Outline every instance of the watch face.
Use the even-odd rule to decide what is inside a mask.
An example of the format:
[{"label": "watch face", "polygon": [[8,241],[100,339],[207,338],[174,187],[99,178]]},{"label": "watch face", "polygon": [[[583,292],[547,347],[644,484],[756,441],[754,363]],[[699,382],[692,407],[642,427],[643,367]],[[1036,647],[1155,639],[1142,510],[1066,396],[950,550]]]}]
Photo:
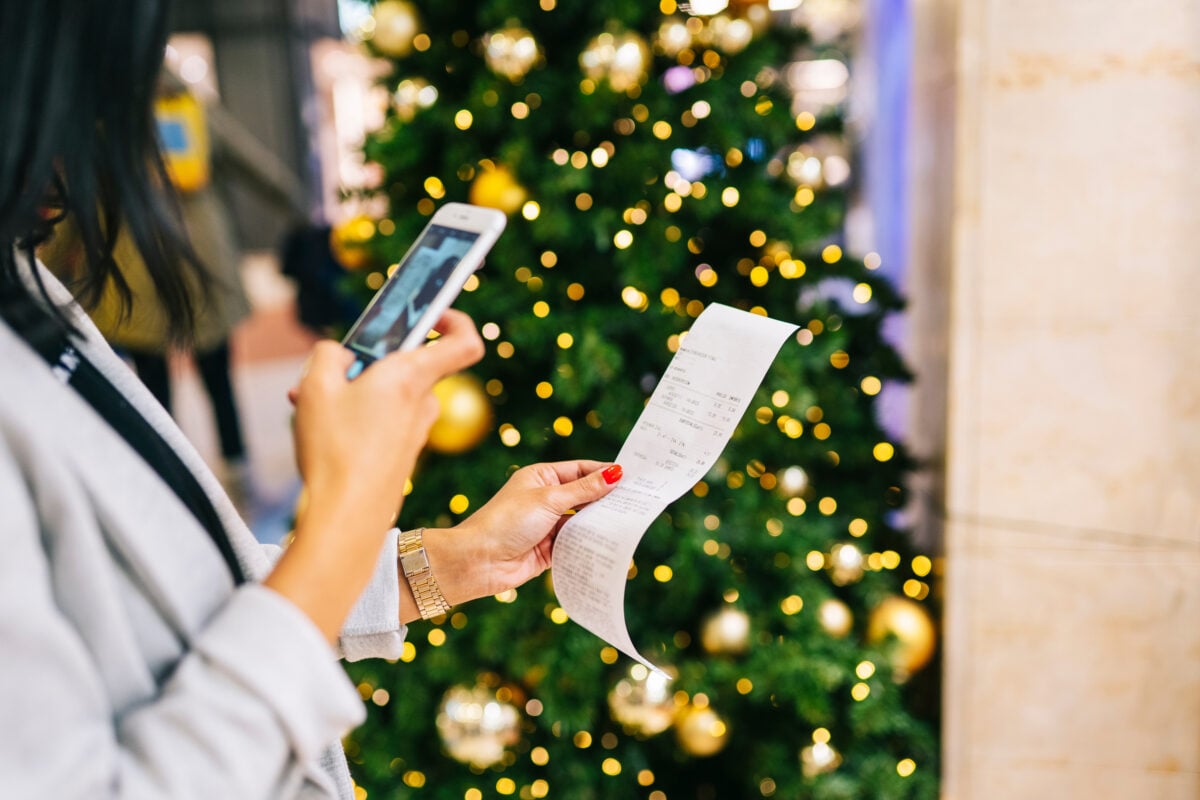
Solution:
[{"label": "watch face", "polygon": [[430,567],[426,553],[423,547],[413,552],[405,554],[400,557],[401,564],[403,571],[406,576],[410,576],[424,571],[428,571]]}]

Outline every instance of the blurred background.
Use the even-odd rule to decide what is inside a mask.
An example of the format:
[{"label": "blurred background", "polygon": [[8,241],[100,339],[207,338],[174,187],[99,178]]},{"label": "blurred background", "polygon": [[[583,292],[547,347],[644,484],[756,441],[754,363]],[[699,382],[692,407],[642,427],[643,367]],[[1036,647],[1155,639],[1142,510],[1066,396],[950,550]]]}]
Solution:
[{"label": "blurred background", "polygon": [[1193,205],[1200,188],[1200,1],[1053,3],[938,0],[655,0],[425,2],[417,0],[178,0],[166,65],[191,103],[162,104],[159,125],[182,191],[220,194],[249,311],[228,332],[229,373],[244,447],[231,450],[202,354],[169,354],[172,410],[266,541],[285,540],[300,492],[292,457],[286,395],[313,340],[344,332],[438,205],[456,199],[506,211],[510,227],[461,299],[489,343],[483,363],[438,388],[444,411],[405,500],[404,525],[451,524],[474,510],[517,464],[557,457],[612,458],[692,320],[712,301],[798,323],[717,468],[652,526],[631,567],[626,606],[634,641],[672,677],[651,676],[566,619],[548,579],[412,627],[402,662],[351,665],[371,718],[346,743],[362,798],[950,798],[1200,796],[1200,321],[1200,236]]}]

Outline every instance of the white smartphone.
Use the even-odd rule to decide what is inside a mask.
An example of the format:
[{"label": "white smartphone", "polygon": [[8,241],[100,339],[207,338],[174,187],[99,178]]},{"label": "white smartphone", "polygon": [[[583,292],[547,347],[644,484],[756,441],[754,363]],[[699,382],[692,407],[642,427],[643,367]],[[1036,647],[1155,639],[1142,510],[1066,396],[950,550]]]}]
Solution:
[{"label": "white smartphone", "polygon": [[494,244],[506,225],[507,217],[498,210],[459,203],[448,203],[439,208],[343,340],[343,344],[358,357],[347,375],[352,379],[372,362],[395,350],[413,349],[423,343],[432,327],[457,296],[470,275],[480,267],[486,254]]}]

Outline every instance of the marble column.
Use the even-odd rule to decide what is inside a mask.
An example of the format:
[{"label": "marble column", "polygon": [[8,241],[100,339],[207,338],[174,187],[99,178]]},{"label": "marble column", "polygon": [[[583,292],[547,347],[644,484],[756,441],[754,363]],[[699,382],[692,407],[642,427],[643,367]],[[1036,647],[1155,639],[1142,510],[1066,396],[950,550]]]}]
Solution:
[{"label": "marble column", "polygon": [[955,137],[952,221],[946,464],[945,797],[954,800],[1050,798],[1200,798],[1200,0],[957,0]]}]

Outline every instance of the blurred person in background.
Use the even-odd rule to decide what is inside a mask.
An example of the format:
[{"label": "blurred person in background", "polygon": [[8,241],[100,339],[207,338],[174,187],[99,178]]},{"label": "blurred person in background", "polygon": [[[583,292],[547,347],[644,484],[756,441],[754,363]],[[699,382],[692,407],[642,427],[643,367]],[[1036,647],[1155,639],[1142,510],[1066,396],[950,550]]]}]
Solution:
[{"label": "blurred person in background", "polygon": [[[436,344],[380,359],[352,383],[345,378],[353,355],[334,341],[318,343],[293,394],[295,451],[308,499],[287,550],[257,543],[215,478],[169,416],[104,340],[75,298],[94,307],[112,282],[126,303],[134,300],[113,248],[127,229],[167,316],[169,337],[183,342],[195,331],[196,300],[207,296],[203,267],[187,243],[161,158],[156,155],[152,104],[165,42],[165,3],[158,0],[0,2],[0,404],[0,798],[352,798],[354,794],[339,739],[364,716],[362,701],[335,658],[399,657],[408,622],[519,585],[548,567],[554,535],[569,511],[605,495],[620,477],[620,468],[586,460],[536,465],[516,471],[492,499],[455,528],[399,531],[392,525],[437,409],[434,382],[479,360],[484,346],[469,317],[451,310],[440,320]],[[84,260],[65,285],[35,260],[35,250],[63,215],[73,218]]]},{"label": "blurred person in background", "polygon": [[[230,338],[236,326],[252,312],[241,278],[241,253],[227,195],[230,184],[243,181],[295,221],[303,218],[303,188],[286,166],[218,105],[202,102],[180,79],[164,68],[154,106],[156,124],[163,147],[166,170],[177,195],[187,237],[209,278],[207,293],[197,307],[189,347],[214,415],[222,460],[221,482],[244,517],[262,504],[249,462],[231,374]],[[173,344],[169,334],[172,323],[129,229],[121,230],[112,252],[133,301],[127,303],[117,279],[111,279],[90,315],[105,338],[134,363],[139,378],[168,412],[173,411],[169,362]],[[84,247],[75,221],[69,217],[59,222],[52,237],[38,249],[37,256],[58,276],[68,278],[87,268]]]}]

